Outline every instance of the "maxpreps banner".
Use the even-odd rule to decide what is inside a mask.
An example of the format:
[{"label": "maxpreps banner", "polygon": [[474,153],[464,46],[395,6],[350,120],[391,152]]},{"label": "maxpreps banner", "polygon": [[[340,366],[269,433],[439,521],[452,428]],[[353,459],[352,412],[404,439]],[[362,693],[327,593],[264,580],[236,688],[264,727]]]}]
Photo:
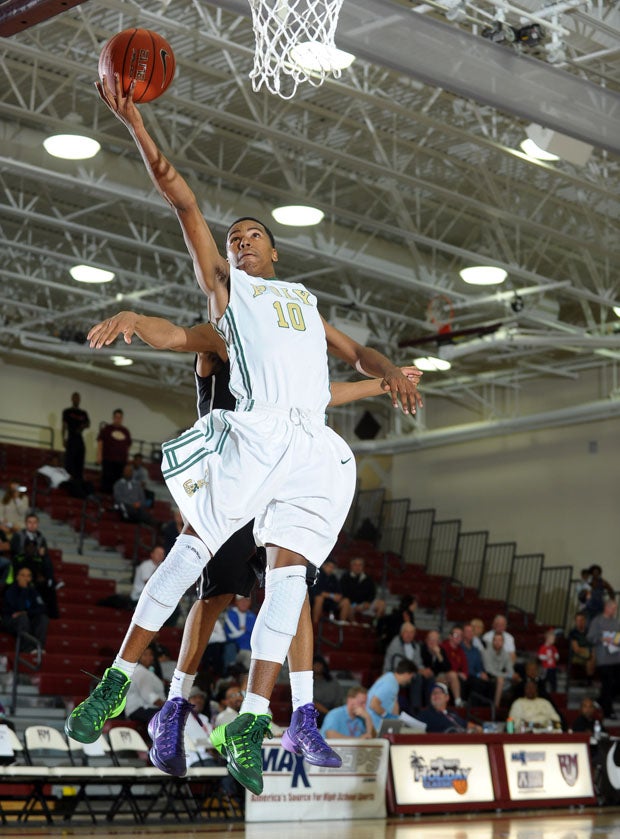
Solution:
[{"label": "maxpreps banner", "polygon": [[593,793],[588,745],[584,743],[556,743],[543,742],[539,745],[530,741],[520,743],[516,737],[514,742],[503,746],[510,798],[516,800],[571,798],[591,797]]},{"label": "maxpreps banner", "polygon": [[447,804],[467,802],[471,803],[493,801],[494,793],[486,744],[463,745],[446,742],[439,745],[392,745],[390,755],[396,805],[419,804]]},{"label": "maxpreps banner", "polygon": [[330,742],[344,761],[339,769],[316,767],[305,763],[302,758],[282,749],[279,740],[265,741],[262,751],[263,757],[264,791],[259,797],[246,791],[246,822],[385,818],[386,814],[385,798],[389,744],[386,739],[364,740],[348,738]]}]

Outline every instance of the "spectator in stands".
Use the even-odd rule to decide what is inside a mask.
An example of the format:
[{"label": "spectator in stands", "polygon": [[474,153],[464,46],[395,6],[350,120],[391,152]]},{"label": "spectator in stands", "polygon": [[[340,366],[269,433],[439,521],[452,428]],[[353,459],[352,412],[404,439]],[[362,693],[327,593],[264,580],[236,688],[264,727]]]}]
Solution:
[{"label": "spectator in stands", "polygon": [[189,699],[192,709],[188,717],[185,729],[185,749],[188,766],[208,766],[215,765],[216,761],[209,737],[213,729],[208,717],[204,712],[208,695],[195,684],[190,690]]},{"label": "spectator in stands", "polygon": [[588,600],[590,596],[592,588],[590,584],[590,567],[581,569],[580,574],[580,579],[577,583],[575,589],[577,600],[579,604],[579,611],[584,611]]},{"label": "spectator in stands", "polygon": [[[17,571],[15,582],[8,586],[3,594],[2,613],[4,629],[11,634],[17,636],[24,632],[36,639],[44,652],[46,642],[49,619],[43,600],[32,583],[32,572],[28,567],[24,566]],[[36,645],[30,639],[23,639],[21,649],[25,652],[36,651]]]},{"label": "spectator in stands", "polygon": [[343,600],[339,576],[336,572],[336,562],[329,556],[319,570],[314,583],[309,590],[309,594],[311,601],[312,619],[313,623],[316,627],[324,614],[337,615],[341,617],[340,613]]},{"label": "spectator in stands", "polygon": [[399,633],[393,638],[387,648],[384,659],[383,673],[392,671],[400,660],[406,659],[414,663],[417,671],[409,686],[407,707],[402,708],[409,713],[413,713],[422,706],[423,686],[424,680],[420,672],[423,667],[420,646],[415,640],[416,628],[413,624],[406,622],[401,625]]},{"label": "spectator in stands", "polygon": [[331,709],[325,717],[321,730],[322,735],[326,738],[336,738],[351,737],[363,739],[372,739],[377,735],[370,715],[366,707],[367,699],[367,690],[360,686],[352,686],[347,691],[345,704]]},{"label": "spectator in stands", "polygon": [[313,658],[313,703],[318,713],[317,724],[320,727],[328,711],[342,704],[344,697],[344,691],[342,685],[331,673],[327,662],[321,655],[315,654]]},{"label": "spectator in stands", "polygon": [[341,608],[341,619],[350,621],[362,616],[369,616],[378,621],[385,613],[385,601],[376,597],[376,583],[364,572],[365,562],[360,556],[351,559],[349,572],[345,573],[341,579],[341,590],[343,597]]},{"label": "spectator in stands", "polygon": [[504,643],[502,648],[510,655],[513,665],[516,659],[516,646],[514,636],[507,631],[507,618],[503,615],[499,614],[495,616],[492,625],[492,629],[487,632],[483,635],[482,640],[486,648],[492,647],[494,634],[498,632],[502,633]]},{"label": "spectator in stands", "polygon": [[[596,720],[600,721],[600,712],[592,697],[587,696],[582,699],[580,706],[580,713],[573,722],[572,727],[572,732],[586,732],[593,733]],[[601,731],[603,729],[601,724]]]},{"label": "spectator in stands", "polygon": [[5,532],[10,533],[14,533],[19,531],[29,510],[30,506],[29,498],[27,492],[27,488],[18,481],[12,480],[3,497],[0,510],[0,525]]},{"label": "spectator in stands", "polygon": [[64,409],[62,415],[62,437],[65,450],[65,460],[64,464],[66,471],[75,479],[82,481],[85,456],[85,446],[82,434],[84,430],[90,427],[90,420],[87,412],[80,408],[81,395],[75,391],[71,397],[71,407]]},{"label": "spectator in stands", "polygon": [[238,716],[243,700],[244,696],[243,692],[238,684],[231,684],[223,690],[223,692],[217,697],[220,704],[221,710],[217,715],[214,721],[214,727],[224,724],[228,724]]},{"label": "spectator in stands", "polygon": [[524,696],[514,701],[510,707],[507,717],[512,718],[517,732],[530,728],[545,729],[551,727],[561,728],[561,719],[558,713],[549,700],[539,696],[537,683],[531,679],[527,679],[524,686]]},{"label": "spectator in stands", "polygon": [[233,604],[226,609],[224,617],[224,626],[227,642],[232,642],[234,655],[230,655],[225,651],[224,665],[226,666],[234,661],[243,665],[245,669],[249,669],[251,656],[251,647],[250,643],[252,631],[256,621],[256,615],[251,609],[251,601],[249,597],[237,595]]},{"label": "spectator in stands", "polygon": [[123,410],[115,409],[112,416],[112,423],[106,424],[100,429],[97,439],[97,451],[96,460],[101,466],[101,492],[112,493],[115,482],[122,477],[124,468],[127,463],[132,440],[130,432],[123,424]]},{"label": "spectator in stands", "polygon": [[401,688],[409,685],[415,674],[415,665],[407,659],[402,659],[396,666],[394,670],[384,674],[372,685],[368,693],[367,705],[374,727],[378,731],[383,719],[392,719],[397,718],[400,712],[398,697]]},{"label": "spectator in stands", "polygon": [[544,672],[544,679],[547,689],[551,692],[555,692],[557,688],[557,668],[560,657],[559,652],[555,643],[556,637],[554,629],[549,629],[545,634],[545,638],[543,644],[539,647],[537,655]]},{"label": "spectator in stands", "polygon": [[596,665],[593,646],[588,639],[587,634],[587,619],[585,614],[580,610],[575,615],[574,624],[568,635],[569,647],[569,664],[585,668],[586,677],[590,680],[594,673]]},{"label": "spectator in stands", "polygon": [[615,592],[613,588],[602,576],[602,570],[601,566],[597,564],[590,565],[590,577],[589,581],[590,587],[590,592],[585,605],[585,610],[588,620],[588,624],[595,617],[603,612],[605,602],[606,598],[615,600]]},{"label": "spectator in stands", "polygon": [[52,618],[58,618],[58,609],[56,593],[57,583],[55,579],[52,561],[50,556],[46,539],[39,529],[39,520],[37,514],[30,513],[25,516],[25,527],[18,532],[13,534],[11,541],[11,555],[13,567],[15,573],[22,567],[29,567],[34,585],[44,601],[48,616]]},{"label": "spectator in stands", "polygon": [[182,514],[178,508],[174,508],[173,513],[173,518],[161,526],[161,537],[166,555],[170,552],[177,538],[182,532],[184,525]]},{"label": "spectator in stands", "polygon": [[151,550],[149,558],[142,561],[135,569],[133,584],[130,598],[135,606],[146,583],[152,575],[157,567],[165,558],[164,550],[162,546],[157,545]]},{"label": "spectator in stands", "polygon": [[587,638],[594,647],[596,662],[601,683],[599,702],[606,719],[617,719],[613,709],[614,698],[620,693],[620,623],[617,616],[617,604],[615,599],[609,599],[604,604],[602,613],[593,618],[588,629]]},{"label": "spectator in stands", "polygon": [[427,704],[430,699],[430,691],[434,683],[439,682],[446,684],[452,689],[454,696],[454,690],[459,689],[457,685],[458,676],[450,667],[450,663],[441,645],[439,633],[435,630],[431,630],[427,633],[424,643],[421,648],[421,655],[423,666],[421,673],[425,681],[423,703]]},{"label": "spectator in stands", "polygon": [[57,489],[72,478],[68,470],[60,465],[60,458],[58,454],[54,453],[49,457],[49,463],[42,466],[36,472],[47,478],[51,489]]},{"label": "spectator in stands", "polygon": [[141,453],[136,453],[133,457],[131,462],[132,470],[132,480],[138,482],[142,487],[146,501],[146,507],[152,507],[155,499],[155,493],[147,487],[150,479],[149,473],[143,462],[143,457]]},{"label": "spectator in stands", "polygon": [[426,724],[427,733],[459,732],[464,731],[481,732],[482,728],[472,722],[467,723],[458,713],[447,710],[449,702],[449,695],[448,686],[441,682],[434,684],[430,693],[430,707],[423,710],[417,714],[417,719]]},{"label": "spectator in stands", "polygon": [[459,623],[452,628],[447,639],[444,640],[441,645],[450,665],[450,670],[456,674],[457,678],[452,680],[451,688],[453,692],[454,702],[457,707],[461,707],[464,703],[463,696],[466,696],[469,688],[469,673],[467,659],[465,652],[462,647],[463,635],[463,628]]},{"label": "spectator in stands", "polygon": [[12,569],[10,543],[10,534],[0,527],[0,592],[2,587],[6,582]]},{"label": "spectator in stands", "polygon": [[125,714],[128,719],[147,724],[166,700],[166,692],[164,682],[154,673],[154,666],[155,656],[152,648],[148,647],[141,656],[135,670],[126,698]]},{"label": "spectator in stands", "polygon": [[484,622],[479,618],[473,618],[470,622],[473,632],[473,637],[472,644],[482,653],[485,648],[485,645],[482,639],[484,634]]},{"label": "spectator in stands", "polygon": [[122,519],[127,522],[144,524],[152,526],[156,525],[155,520],[149,512],[147,506],[146,498],[141,484],[133,479],[133,469],[131,464],[125,464],[122,475],[113,485],[113,494],[115,505]]},{"label": "spectator in stands", "polygon": [[484,668],[486,672],[491,678],[495,686],[494,703],[496,708],[500,707],[503,692],[509,689],[515,674],[514,673],[512,658],[508,652],[504,649],[504,632],[498,631],[493,634],[491,644],[483,651],[483,658]]},{"label": "spectator in stands", "polygon": [[418,605],[418,599],[414,596],[409,594],[402,596],[397,606],[392,609],[391,612],[378,621],[377,629],[377,633],[384,648],[397,636],[403,623],[409,623],[415,625],[415,611]]},{"label": "spectator in stands", "polygon": [[494,698],[494,686],[485,669],[482,654],[480,648],[475,645],[475,637],[473,628],[471,623],[467,623],[463,625],[463,637],[461,645],[466,657],[469,676],[469,697],[473,692],[487,698]]}]

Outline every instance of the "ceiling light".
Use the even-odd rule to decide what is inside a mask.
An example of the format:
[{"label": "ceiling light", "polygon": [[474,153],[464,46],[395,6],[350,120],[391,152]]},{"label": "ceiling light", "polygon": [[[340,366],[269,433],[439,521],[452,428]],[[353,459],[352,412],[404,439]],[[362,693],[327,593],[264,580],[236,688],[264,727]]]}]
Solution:
[{"label": "ceiling light", "polygon": [[52,156],[65,159],[75,160],[91,158],[97,154],[101,147],[97,141],[89,137],[76,134],[60,134],[47,137],[43,142],[45,150]]},{"label": "ceiling light", "polygon": [[272,216],[278,223],[288,226],[310,226],[318,224],[323,220],[324,216],[323,211],[313,207],[301,205],[291,205],[275,208],[272,212]]},{"label": "ceiling light", "polygon": [[99,284],[109,282],[114,279],[115,275],[113,272],[83,264],[70,267],[70,273],[73,279],[78,282],[94,284]]},{"label": "ceiling light", "polygon": [[115,356],[111,356],[112,361],[115,366],[123,367],[124,366],[130,366],[134,363],[132,359],[124,356],[113,355]]},{"label": "ceiling light", "polygon": [[461,277],[466,283],[474,285],[494,285],[501,284],[507,278],[507,272],[501,268],[493,266],[484,266],[474,266],[462,269],[459,273]]},{"label": "ceiling light", "polygon": [[520,142],[520,148],[528,157],[545,161],[556,161],[560,159],[557,155],[546,151],[538,146],[532,139],[528,138]]},{"label": "ceiling light", "polygon": [[433,356],[428,356],[415,358],[413,361],[414,366],[424,372],[431,372],[446,371],[450,369],[452,365],[449,361]]},{"label": "ceiling light", "polygon": [[620,306],[614,306],[613,309],[614,314],[619,318],[620,318]]},{"label": "ceiling light", "polygon": [[320,73],[339,72],[349,67],[356,58],[353,54],[340,50],[333,46],[329,46],[315,41],[310,41],[297,44],[290,51],[290,58],[304,70],[310,73]]}]

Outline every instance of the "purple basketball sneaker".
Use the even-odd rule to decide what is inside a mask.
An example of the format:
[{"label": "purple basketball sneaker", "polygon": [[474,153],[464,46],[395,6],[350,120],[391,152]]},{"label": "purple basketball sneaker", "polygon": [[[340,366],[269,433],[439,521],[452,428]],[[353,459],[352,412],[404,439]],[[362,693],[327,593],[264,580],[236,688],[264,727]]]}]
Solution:
[{"label": "purple basketball sneaker", "polygon": [[308,763],[313,765],[336,768],[342,766],[342,761],[338,754],[325,742],[317,726],[317,719],[318,713],[313,704],[309,703],[299,708],[293,712],[290,725],[282,736],[282,747],[288,751],[303,756]]},{"label": "purple basketball sneaker", "polygon": [[162,771],[173,776],[182,777],[186,775],[187,771],[184,743],[184,731],[186,722],[192,707],[188,701],[181,697],[175,697],[166,701],[160,710],[150,721],[148,725],[148,732],[152,742],[152,746],[149,752],[149,756],[153,764]]}]

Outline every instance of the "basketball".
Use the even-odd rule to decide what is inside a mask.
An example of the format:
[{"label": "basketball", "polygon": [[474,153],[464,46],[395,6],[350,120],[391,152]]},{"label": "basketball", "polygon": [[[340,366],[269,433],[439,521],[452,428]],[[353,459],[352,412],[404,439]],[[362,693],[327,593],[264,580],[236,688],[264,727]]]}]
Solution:
[{"label": "basketball", "polygon": [[176,62],[173,51],[168,43],[161,35],[149,30],[138,28],[134,28],[121,31],[112,37],[103,47],[99,56],[98,71],[101,80],[105,75],[109,87],[114,91],[114,72],[119,73],[124,94],[128,93],[132,80],[136,82],[133,94],[134,103],[143,103],[151,101],[163,94],[170,84],[174,76]]}]

